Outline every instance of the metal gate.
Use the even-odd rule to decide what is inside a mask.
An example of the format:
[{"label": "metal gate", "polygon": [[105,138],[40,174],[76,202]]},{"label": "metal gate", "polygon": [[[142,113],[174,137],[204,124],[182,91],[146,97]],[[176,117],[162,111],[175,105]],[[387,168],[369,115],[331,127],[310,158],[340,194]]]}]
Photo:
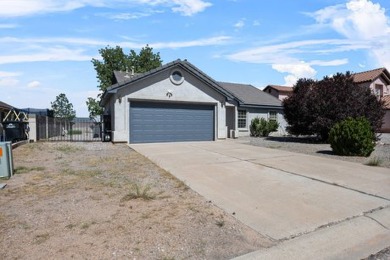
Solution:
[{"label": "metal gate", "polygon": [[63,141],[78,142],[97,141],[101,141],[101,123],[93,120],[89,118],[75,118],[71,120],[44,116],[36,116],[37,130],[37,140],[42,141]]}]

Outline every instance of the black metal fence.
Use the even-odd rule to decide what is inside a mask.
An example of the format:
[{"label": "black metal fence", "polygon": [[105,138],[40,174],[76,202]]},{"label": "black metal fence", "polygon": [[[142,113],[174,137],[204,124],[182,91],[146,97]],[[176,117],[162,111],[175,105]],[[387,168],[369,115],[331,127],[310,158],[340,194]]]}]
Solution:
[{"label": "black metal fence", "polygon": [[42,141],[72,141],[76,142],[97,141],[101,141],[101,123],[95,121],[88,118],[75,118],[72,120],[63,119],[44,116],[36,116],[37,132],[37,140]]}]

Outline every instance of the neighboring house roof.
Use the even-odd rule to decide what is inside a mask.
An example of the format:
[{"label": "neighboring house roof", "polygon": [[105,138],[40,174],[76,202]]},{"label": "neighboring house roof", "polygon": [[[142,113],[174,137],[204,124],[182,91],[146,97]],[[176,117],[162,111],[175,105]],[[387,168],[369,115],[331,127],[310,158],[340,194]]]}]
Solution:
[{"label": "neighboring house roof", "polygon": [[355,83],[358,83],[371,82],[375,80],[380,77],[381,77],[388,83],[386,84],[390,84],[390,74],[385,67],[363,72],[352,74],[353,79]]},{"label": "neighboring house roof", "polygon": [[387,96],[383,96],[381,99],[384,103],[384,108],[388,110],[390,110],[390,95],[385,95]]},{"label": "neighboring house roof", "polygon": [[153,76],[165,70],[168,70],[176,66],[186,71],[201,80],[207,85],[218,92],[223,95],[229,100],[235,99],[233,95],[221,87],[219,84],[205,73],[196,67],[186,60],[183,61],[179,59],[174,61],[173,61],[157,68],[141,74],[135,75],[130,80],[126,81],[119,82],[111,86],[103,93],[102,98],[100,104],[103,105],[105,104],[109,96],[115,93],[120,89],[128,86],[132,84]]},{"label": "neighboring house roof", "polygon": [[235,96],[238,100],[241,106],[252,106],[281,107],[281,101],[273,96],[251,85],[247,84],[228,83],[224,82],[219,82],[220,86]]},{"label": "neighboring house roof", "polygon": [[0,110],[11,110],[13,107],[12,106],[5,103],[1,101],[0,102]]},{"label": "neighboring house roof", "polygon": [[293,91],[293,87],[287,86],[273,85],[269,85],[262,91],[265,91],[271,88],[272,89],[274,89],[280,92],[292,93]]}]

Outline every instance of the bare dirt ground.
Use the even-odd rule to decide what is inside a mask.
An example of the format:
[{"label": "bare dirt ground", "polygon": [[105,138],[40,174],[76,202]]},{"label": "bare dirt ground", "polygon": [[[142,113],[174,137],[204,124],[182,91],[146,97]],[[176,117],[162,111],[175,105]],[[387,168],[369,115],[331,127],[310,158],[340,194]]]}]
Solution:
[{"label": "bare dirt ground", "polygon": [[241,255],[265,247],[273,246],[274,242],[250,229],[197,194],[182,183],[125,145],[115,145],[108,143],[34,143],[21,146],[14,150],[14,166],[16,174],[9,180],[1,180],[6,186],[0,193],[0,259],[186,259],[226,259]]}]

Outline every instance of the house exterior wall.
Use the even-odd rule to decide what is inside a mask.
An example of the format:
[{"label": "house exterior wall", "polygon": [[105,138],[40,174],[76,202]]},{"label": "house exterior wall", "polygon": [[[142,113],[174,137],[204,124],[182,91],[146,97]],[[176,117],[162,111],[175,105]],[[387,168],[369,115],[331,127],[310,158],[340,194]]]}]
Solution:
[{"label": "house exterior wall", "polygon": [[[375,81],[362,83],[360,85],[362,86],[369,87],[373,94],[379,97],[390,95],[390,85],[386,85],[386,82],[380,77],[378,77]],[[386,110],[386,112],[383,119],[383,123],[380,131],[389,133],[390,131],[390,110]],[[382,86],[379,90],[378,86]]]},{"label": "house exterior wall", "polygon": [[266,91],[266,93],[268,93],[275,97],[279,99],[279,91],[276,90],[272,88],[268,88]]},{"label": "house exterior wall", "polygon": [[390,109],[387,109],[383,119],[383,124],[381,128],[381,132],[386,133],[390,133]]},{"label": "house exterior wall", "polygon": [[194,104],[202,104],[215,105],[215,139],[223,139],[227,137],[225,102],[225,97],[214,90],[190,74],[185,71],[180,70],[185,80],[179,85],[175,85],[170,79],[171,71],[163,71],[157,75],[134,83],[131,86],[120,89],[111,99],[114,107],[111,111],[112,115],[112,137],[114,142],[129,142],[129,132],[130,128],[129,124],[130,106],[131,102],[136,101],[174,102],[184,102]]},{"label": "house exterior wall", "polygon": [[287,92],[279,92],[279,94],[278,99],[282,101],[286,98],[289,97],[290,93],[289,95]]},{"label": "house exterior wall", "polygon": [[238,137],[243,136],[250,136],[250,132],[249,127],[251,123],[252,120],[257,117],[267,119],[268,121],[270,113],[272,111],[278,112],[277,113],[277,120],[279,124],[279,127],[277,132],[276,132],[272,134],[280,135],[284,135],[286,134],[285,129],[287,125],[283,115],[283,110],[281,109],[256,108],[238,108],[238,110],[245,110],[247,115],[247,121],[246,128],[238,128]]}]

